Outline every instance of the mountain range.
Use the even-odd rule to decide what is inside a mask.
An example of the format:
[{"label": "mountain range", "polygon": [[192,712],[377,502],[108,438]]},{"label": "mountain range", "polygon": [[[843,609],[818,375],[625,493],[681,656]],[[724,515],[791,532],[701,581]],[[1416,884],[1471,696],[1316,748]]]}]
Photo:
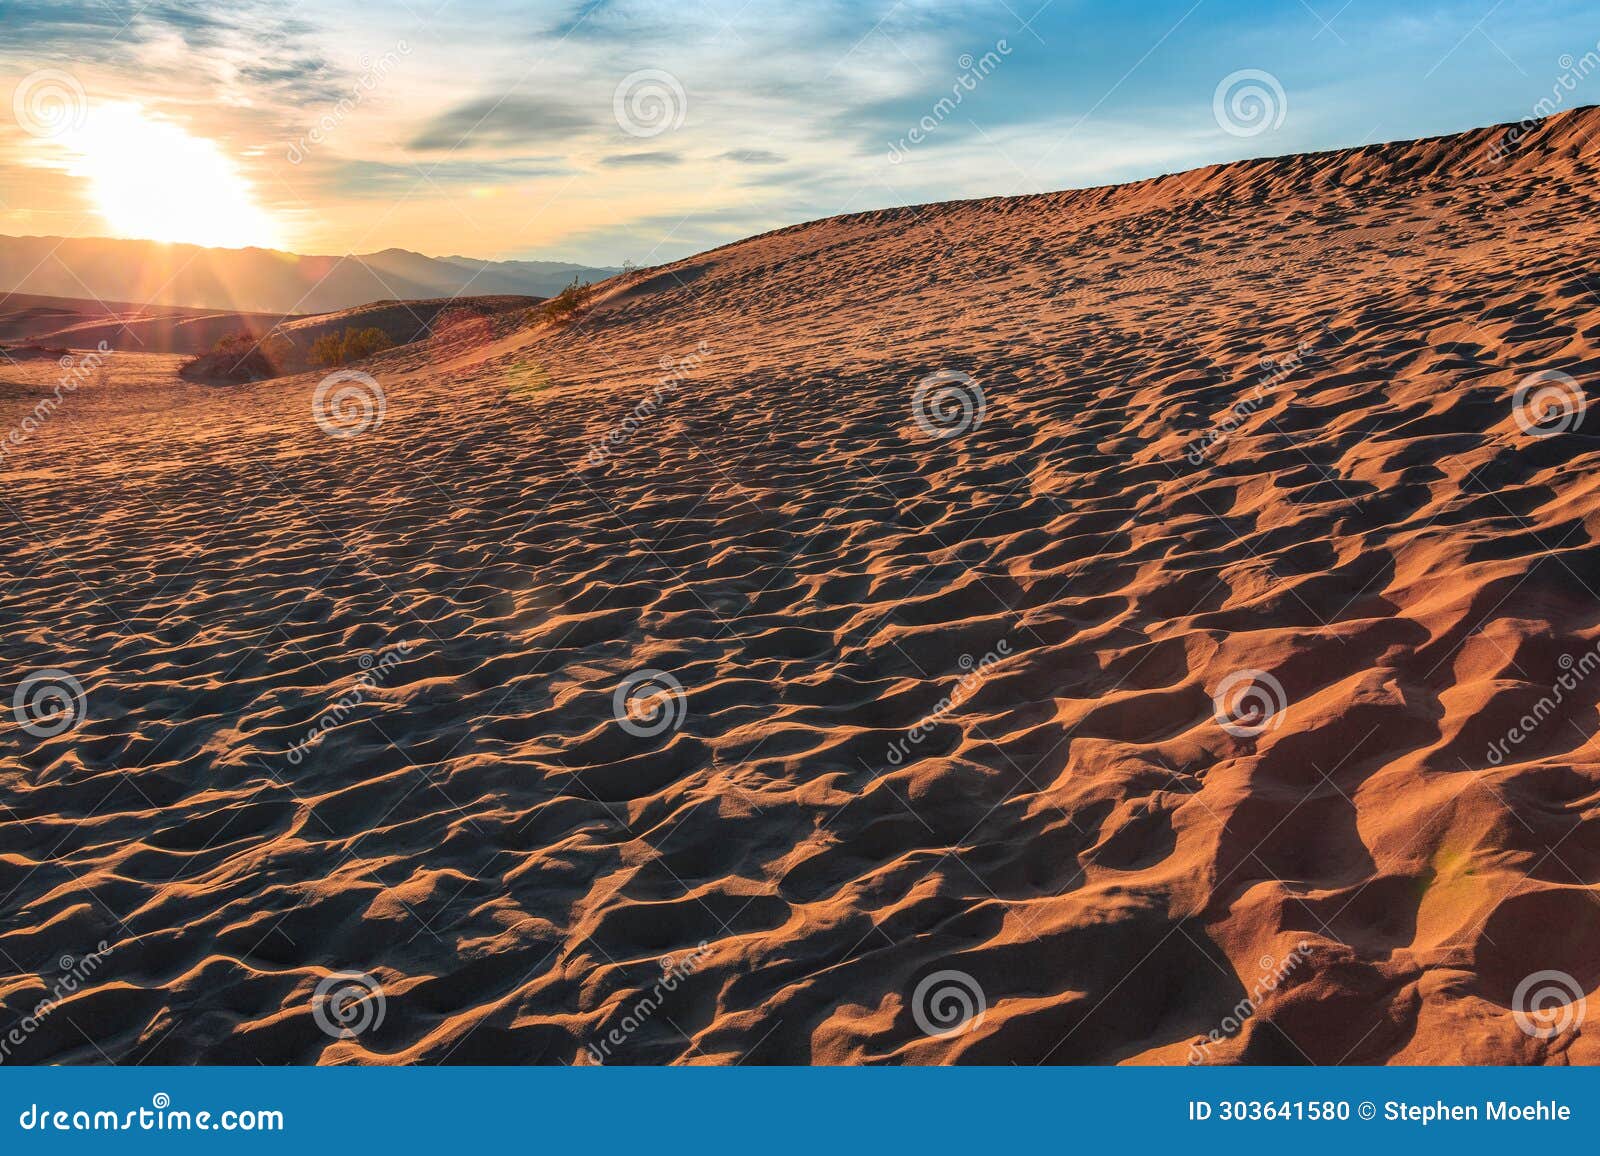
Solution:
[{"label": "mountain range", "polygon": [[0,236],[0,291],[169,306],[301,314],[330,312],[378,301],[503,294],[551,296],[575,278],[597,282],[620,270],[549,261],[486,261],[458,256],[432,257],[402,249],[342,256],[302,255],[258,248],[226,249],[121,239]]}]

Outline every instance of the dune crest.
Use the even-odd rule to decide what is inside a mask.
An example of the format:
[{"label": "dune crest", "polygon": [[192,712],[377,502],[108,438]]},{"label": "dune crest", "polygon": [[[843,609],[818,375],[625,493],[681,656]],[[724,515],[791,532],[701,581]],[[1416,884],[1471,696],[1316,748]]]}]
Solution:
[{"label": "dune crest", "polygon": [[[1122,187],[872,212],[796,226],[604,284],[572,317],[504,329],[470,323],[370,360],[334,411],[318,374],[223,390],[176,382],[172,361],[118,354],[113,385],[80,389],[6,457],[4,577],[10,667],[70,673],[83,701],[61,734],[5,737],[1,858],[3,1005],[17,1015],[49,995],[65,957],[107,951],[16,1051],[15,1060],[85,1062],[918,1063],[1595,1062],[1583,1000],[1600,982],[1600,772],[1593,740],[1600,700],[1596,377],[1600,282],[1592,268],[1600,111],[1552,117],[1505,149],[1506,130],[1217,167]],[[10,366],[0,396],[7,426],[34,410],[59,368]],[[1530,1022],[1530,976],[1572,981],[1562,1023]]]}]

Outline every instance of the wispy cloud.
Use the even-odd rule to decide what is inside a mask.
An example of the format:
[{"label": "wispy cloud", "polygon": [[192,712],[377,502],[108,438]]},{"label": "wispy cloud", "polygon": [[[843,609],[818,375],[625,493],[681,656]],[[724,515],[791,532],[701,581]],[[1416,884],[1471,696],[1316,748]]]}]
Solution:
[{"label": "wispy cloud", "polygon": [[607,156],[600,160],[600,164],[610,167],[656,167],[675,166],[684,163],[684,158],[678,154],[664,151],[651,151]]},{"label": "wispy cloud", "polygon": [[786,158],[773,151],[755,148],[740,148],[726,151],[718,155],[718,159],[726,160],[741,164],[752,165],[774,165],[784,163]]},{"label": "wispy cloud", "polygon": [[517,160],[508,161],[451,159],[438,164],[342,160],[336,161],[326,176],[329,186],[352,197],[377,198],[403,196],[430,186],[484,188],[524,185],[571,172],[570,167],[561,161]]},{"label": "wispy cloud", "polygon": [[512,96],[485,96],[459,106],[429,121],[409,142],[410,148],[422,151],[455,150],[474,147],[512,148],[519,147],[542,147],[569,141],[577,134],[596,131],[605,122],[594,109],[567,104],[557,100]]}]

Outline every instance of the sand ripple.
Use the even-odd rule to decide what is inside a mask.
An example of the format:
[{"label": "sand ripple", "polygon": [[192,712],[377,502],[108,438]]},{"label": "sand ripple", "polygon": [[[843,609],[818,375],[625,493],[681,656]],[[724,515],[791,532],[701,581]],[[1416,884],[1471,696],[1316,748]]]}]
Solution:
[{"label": "sand ripple", "polygon": [[[1520,428],[1512,397],[1530,373],[1560,370],[1583,388],[1600,372],[1600,284],[1593,273],[1597,113],[1548,121],[1503,162],[1485,158],[1489,134],[1204,170],[1124,188],[866,214],[787,229],[617,283],[574,325],[450,334],[370,363],[386,402],[379,427],[332,438],[313,419],[314,375],[225,390],[178,384],[165,361],[126,360],[119,385],[81,392],[7,459],[0,575],[7,669],[69,671],[85,688],[84,714],[61,734],[0,736],[0,995],[12,1020],[52,994],[66,961],[107,948],[8,1058],[76,1062],[593,1062],[842,1062],[1187,1062],[1275,1062],[1592,1061],[1581,1027],[1542,1037],[1519,1024],[1519,984],[1542,970],[1567,974],[1578,998],[1600,982],[1600,772],[1595,757],[1600,570],[1596,416],[1544,437]],[[918,420],[913,395],[930,374],[968,392],[953,433]],[[19,423],[51,381],[50,365],[6,371],[0,415]],[[623,703],[618,690],[641,671],[652,690]],[[1545,709],[1564,671],[1584,676]]]}]

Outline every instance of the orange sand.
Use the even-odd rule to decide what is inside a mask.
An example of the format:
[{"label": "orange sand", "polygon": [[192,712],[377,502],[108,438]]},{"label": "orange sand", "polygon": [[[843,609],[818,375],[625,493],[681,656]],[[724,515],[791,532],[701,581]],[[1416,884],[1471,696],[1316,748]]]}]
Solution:
[{"label": "orange sand", "polygon": [[[381,426],[332,438],[312,418],[316,374],[224,390],[176,382],[176,359],[117,354],[109,384],[83,388],[5,461],[0,575],[7,670],[65,669],[87,689],[82,721],[51,739],[0,729],[0,996],[13,1017],[45,997],[63,964],[107,942],[105,962],[36,1027],[12,1062],[582,1062],[627,1019],[606,1063],[1186,1063],[1203,1037],[1208,1062],[1595,1062],[1582,1027],[1542,1039],[1516,1022],[1516,986],[1543,969],[1600,984],[1598,674],[1495,760],[1488,752],[1600,638],[1596,416],[1549,437],[1521,430],[1512,397],[1531,372],[1600,373],[1600,284],[1593,272],[1600,112],[1548,120],[1505,161],[1487,157],[1496,132],[1225,166],[1117,188],[869,213],[790,228],[607,284],[568,325],[464,326],[362,365],[384,392]],[[936,439],[912,418],[914,388],[937,371],[963,372],[984,393],[981,425]],[[382,985],[382,1023],[337,1039],[313,1015],[318,981],[346,969]],[[671,674],[684,696],[648,704],[682,724],[641,738],[613,717],[618,683],[643,668]],[[986,1010],[948,1036],[918,1025],[917,986],[946,969],[970,978]],[[1242,669],[1276,680],[1284,709],[1225,729],[1212,694]],[[0,427],[20,422],[60,371],[48,362],[0,368]],[[295,762],[287,754],[342,700],[355,700]],[[667,955],[682,977],[642,1016]]]}]

